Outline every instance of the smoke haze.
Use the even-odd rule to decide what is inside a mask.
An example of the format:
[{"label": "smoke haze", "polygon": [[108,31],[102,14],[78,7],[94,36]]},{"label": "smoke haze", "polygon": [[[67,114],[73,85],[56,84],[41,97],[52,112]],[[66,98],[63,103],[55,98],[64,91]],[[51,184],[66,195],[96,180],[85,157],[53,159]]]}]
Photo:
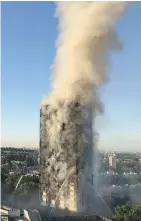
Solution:
[{"label": "smoke haze", "polygon": [[[54,103],[65,100],[77,101],[82,104],[88,104],[92,103],[96,109],[100,111],[101,107],[97,88],[107,81],[108,77],[107,75],[110,65],[109,53],[113,50],[118,50],[122,49],[122,46],[113,27],[115,23],[123,13],[127,5],[127,2],[118,2],[58,2],[57,5],[56,15],[59,19],[59,36],[56,45],[56,56],[52,67],[53,75],[53,85],[52,83],[53,90],[51,96],[51,103]],[[43,102],[46,102],[46,97]]]},{"label": "smoke haze", "polygon": [[[48,132],[48,140],[55,149],[58,145],[58,152],[61,153],[61,143],[62,135],[60,139],[60,133],[63,124],[68,125],[69,122],[69,128],[65,131],[63,136],[70,142],[74,139],[76,131],[75,124],[83,125],[88,115],[87,106],[90,110],[93,106],[95,117],[97,112],[101,112],[103,109],[100,99],[98,89],[103,84],[108,80],[108,73],[110,65],[110,52],[113,50],[121,50],[122,46],[113,27],[118,19],[119,19],[129,3],[120,1],[118,2],[57,2],[56,15],[59,19],[59,35],[56,44],[56,55],[52,69],[53,78],[52,87],[53,89],[51,94],[43,99],[42,105],[48,105],[47,109],[43,112],[49,116],[46,124],[46,128]],[[82,106],[77,106],[77,117],[72,119],[69,117],[72,116],[71,103],[78,103]],[[86,129],[83,133],[82,137],[85,143],[87,135],[91,132]]]}]

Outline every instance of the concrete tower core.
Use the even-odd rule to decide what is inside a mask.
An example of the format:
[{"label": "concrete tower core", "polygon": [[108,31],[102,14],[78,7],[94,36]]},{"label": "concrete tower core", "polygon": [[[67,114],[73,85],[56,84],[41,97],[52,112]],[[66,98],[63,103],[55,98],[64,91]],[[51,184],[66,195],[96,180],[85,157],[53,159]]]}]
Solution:
[{"label": "concrete tower core", "polygon": [[50,105],[45,104],[41,106],[40,113],[40,163],[41,185],[40,191],[42,203],[52,204],[56,207],[61,208],[68,208],[68,210],[73,211],[84,212],[90,210],[93,204],[94,196],[92,185],[93,159],[93,143],[92,136],[93,138],[92,127],[92,111],[76,102],[65,102],[59,104],[58,108],[54,108]]}]

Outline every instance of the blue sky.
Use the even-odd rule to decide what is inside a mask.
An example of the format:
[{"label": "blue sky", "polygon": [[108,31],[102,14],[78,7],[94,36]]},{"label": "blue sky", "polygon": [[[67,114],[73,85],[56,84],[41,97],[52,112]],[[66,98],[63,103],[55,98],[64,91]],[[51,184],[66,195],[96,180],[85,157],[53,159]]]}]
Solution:
[{"label": "blue sky", "polygon": [[[52,65],[55,54],[55,41],[57,37],[57,26],[58,22],[54,15],[55,5],[51,2],[2,2],[2,79],[2,145],[6,146],[29,147],[38,147],[39,141],[39,110],[41,99],[44,95],[49,93],[51,90],[50,82],[51,76],[50,66]],[[141,149],[141,45],[140,41],[141,37],[141,2],[134,2],[123,17],[115,27],[124,45],[123,51],[119,53],[115,53],[111,55],[112,65],[109,75],[110,81],[102,88],[101,93],[102,100],[105,106],[105,115],[98,118],[96,122],[97,128],[100,134],[99,148],[109,150],[126,150],[135,151]]]}]

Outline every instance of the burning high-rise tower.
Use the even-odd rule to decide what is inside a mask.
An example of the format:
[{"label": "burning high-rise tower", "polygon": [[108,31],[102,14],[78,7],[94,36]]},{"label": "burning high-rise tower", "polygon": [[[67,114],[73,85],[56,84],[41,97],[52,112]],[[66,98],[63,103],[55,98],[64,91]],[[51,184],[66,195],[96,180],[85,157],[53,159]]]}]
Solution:
[{"label": "burning high-rise tower", "polygon": [[99,87],[107,81],[107,75],[109,64],[109,55],[112,50],[118,50],[122,48],[115,31],[113,29],[114,24],[123,12],[127,5],[127,2],[97,2],[61,2],[57,3],[57,15],[59,18],[59,36],[57,42],[57,47],[55,60],[52,68],[54,78],[52,86],[53,91],[50,96],[43,101],[40,112],[40,135],[41,189],[42,199],[57,206],[66,207],[71,210],[87,210],[92,205],[93,197],[91,186],[91,177],[93,169],[93,150],[92,139],[93,135],[92,130],[92,109],[97,114],[101,109],[101,104],[98,91]]},{"label": "burning high-rise tower", "polygon": [[[50,204],[54,204],[61,208],[67,208],[73,211],[80,210],[88,210],[92,204],[94,194],[93,193],[91,187],[93,166],[92,163],[93,158],[92,137],[92,111],[87,109],[83,106],[76,102],[72,102],[68,103],[60,103],[59,109],[53,109],[50,105],[44,104],[41,106],[40,115],[40,150],[41,170],[40,168],[41,176],[41,188],[42,200]],[[52,141],[50,130],[54,130],[56,137],[56,142]]]}]

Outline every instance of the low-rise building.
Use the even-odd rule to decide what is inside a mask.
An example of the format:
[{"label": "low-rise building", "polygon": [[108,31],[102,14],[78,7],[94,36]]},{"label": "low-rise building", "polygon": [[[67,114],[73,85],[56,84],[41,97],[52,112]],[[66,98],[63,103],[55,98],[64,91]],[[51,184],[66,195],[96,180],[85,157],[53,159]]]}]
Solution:
[{"label": "low-rise building", "polygon": [[34,209],[35,210],[28,209],[30,210],[25,209],[24,208],[23,213],[18,209],[14,209],[10,207],[4,206],[3,205],[0,209],[1,219],[3,221],[10,221],[11,219],[15,221],[40,221],[42,220],[38,211]]},{"label": "low-rise building", "polygon": [[2,206],[0,209],[1,216],[2,215],[7,215],[11,217],[20,216],[20,210],[18,209],[14,209],[6,206]]}]

